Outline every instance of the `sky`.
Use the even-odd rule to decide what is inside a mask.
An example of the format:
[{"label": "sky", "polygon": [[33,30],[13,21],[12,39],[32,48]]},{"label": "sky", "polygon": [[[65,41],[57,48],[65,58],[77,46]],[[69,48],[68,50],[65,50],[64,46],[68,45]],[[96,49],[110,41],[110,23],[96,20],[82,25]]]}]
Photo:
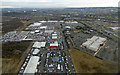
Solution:
[{"label": "sky", "polygon": [[0,8],[65,8],[70,7],[74,8],[87,7],[117,7],[118,5],[118,3],[120,0],[2,0],[2,4],[1,4]]}]

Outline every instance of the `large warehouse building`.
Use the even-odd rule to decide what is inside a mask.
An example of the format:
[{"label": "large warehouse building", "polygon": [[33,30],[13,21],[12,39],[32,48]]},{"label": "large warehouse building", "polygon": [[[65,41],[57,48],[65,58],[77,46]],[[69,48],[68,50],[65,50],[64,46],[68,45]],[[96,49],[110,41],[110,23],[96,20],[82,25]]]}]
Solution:
[{"label": "large warehouse building", "polygon": [[29,61],[25,69],[24,74],[25,75],[30,75],[27,73],[31,73],[29,74],[34,75],[35,71],[36,73],[37,66],[39,59],[39,57],[37,56],[32,56]]},{"label": "large warehouse building", "polygon": [[33,48],[44,48],[46,46],[46,42],[35,42],[33,46]]},{"label": "large warehouse building", "polygon": [[54,43],[50,43],[50,48],[58,48],[58,42],[56,40]]},{"label": "large warehouse building", "polygon": [[98,37],[99,36],[94,36],[90,39],[86,39],[88,40],[82,44],[82,46],[91,50],[95,52],[97,52],[101,47],[102,46],[103,46],[106,40],[106,38]]}]

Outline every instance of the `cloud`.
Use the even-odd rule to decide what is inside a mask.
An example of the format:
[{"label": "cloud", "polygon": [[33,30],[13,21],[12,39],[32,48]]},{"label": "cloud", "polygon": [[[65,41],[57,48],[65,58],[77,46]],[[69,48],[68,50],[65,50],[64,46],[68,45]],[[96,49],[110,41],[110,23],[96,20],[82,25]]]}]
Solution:
[{"label": "cloud", "polygon": [[20,7],[37,7],[38,9],[38,7],[42,8],[47,7],[99,7],[114,6],[118,6],[118,4],[119,0],[2,0],[3,7],[4,6],[10,6],[17,7],[15,6]]},{"label": "cloud", "polygon": [[13,6],[0,6],[0,8],[13,8]]}]

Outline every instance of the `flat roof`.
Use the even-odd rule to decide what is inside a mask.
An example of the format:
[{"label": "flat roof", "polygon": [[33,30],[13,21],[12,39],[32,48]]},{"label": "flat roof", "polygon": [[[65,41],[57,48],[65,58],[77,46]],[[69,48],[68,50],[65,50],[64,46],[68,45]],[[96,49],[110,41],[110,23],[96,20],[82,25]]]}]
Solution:
[{"label": "flat roof", "polygon": [[57,36],[52,36],[52,39],[57,39]]},{"label": "flat roof", "polygon": [[46,29],[48,27],[46,26],[41,26],[40,29]]},{"label": "flat roof", "polygon": [[59,22],[57,21],[53,20],[55,21],[47,21],[50,22]]},{"label": "flat roof", "polygon": [[34,26],[41,26],[42,23],[36,22],[36,23],[29,25],[29,27]]},{"label": "flat roof", "polygon": [[45,33],[50,33],[54,32],[54,30],[45,30]]},{"label": "flat roof", "polygon": [[87,47],[94,42],[90,40],[87,41],[82,44],[83,45]]},{"label": "flat roof", "polygon": [[72,28],[69,26],[65,26],[65,28],[70,28],[68,29]]},{"label": "flat roof", "polygon": [[100,37],[94,36],[90,39],[88,40],[95,41]]},{"label": "flat roof", "polygon": [[79,23],[76,21],[67,21],[64,23]]},{"label": "flat roof", "polygon": [[29,33],[33,34],[36,32],[32,31]]},{"label": "flat roof", "polygon": [[57,36],[57,34],[55,33],[53,34],[51,35],[53,36]]},{"label": "flat roof", "polygon": [[42,20],[44,21],[38,21],[42,23],[48,22],[46,21]]},{"label": "flat roof", "polygon": [[33,46],[33,47],[38,48],[45,47],[46,43],[47,42],[35,42]]},{"label": "flat roof", "polygon": [[93,36],[92,38],[87,40],[87,41],[82,44],[82,45],[87,47],[87,48],[91,50],[96,51],[100,48],[100,45],[104,43],[104,42],[108,39],[97,36]]},{"label": "flat roof", "polygon": [[37,54],[41,51],[39,49],[35,49],[33,52],[33,54]]},{"label": "flat roof", "polygon": [[34,75],[34,74],[36,70],[39,59],[39,57],[37,56],[32,56],[29,61],[25,69],[24,74],[25,75],[27,75],[27,73],[32,73]]},{"label": "flat roof", "polygon": [[50,46],[58,46],[58,42],[56,40],[54,43],[50,43]]}]

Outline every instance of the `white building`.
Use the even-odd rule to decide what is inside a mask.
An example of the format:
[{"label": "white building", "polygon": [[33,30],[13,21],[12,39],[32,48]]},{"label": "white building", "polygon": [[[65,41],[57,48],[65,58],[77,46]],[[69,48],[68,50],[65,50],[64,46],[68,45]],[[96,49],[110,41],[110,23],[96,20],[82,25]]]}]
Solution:
[{"label": "white building", "polygon": [[47,42],[35,42],[33,46],[33,48],[38,48],[45,47],[46,43]]},{"label": "white building", "polygon": [[102,45],[103,47],[104,42],[108,39],[96,36],[91,37],[93,38],[87,40],[87,41],[82,44],[82,46],[87,48],[95,52],[99,50]]},{"label": "white building", "polygon": [[35,30],[35,33],[39,33],[41,31],[39,30]]},{"label": "white building", "polygon": [[60,64],[58,64],[57,69],[60,70]]},{"label": "white building", "polygon": [[49,21],[47,22],[54,23],[59,22],[57,21]]},{"label": "white building", "polygon": [[30,25],[29,27],[36,26],[41,26],[42,23],[37,22],[35,23]]},{"label": "white building", "polygon": [[64,23],[79,23],[76,21],[67,21]]},{"label": "white building", "polygon": [[55,31],[53,30],[45,30],[45,33],[48,33],[50,34]]},{"label": "white building", "polygon": [[52,37],[53,41],[55,39],[57,39],[57,34],[55,32],[53,35],[52,33]]},{"label": "white building", "polygon": [[46,26],[41,26],[40,29],[46,29],[48,27]]},{"label": "white building", "polygon": [[54,43],[50,43],[50,48],[58,48],[58,42],[56,40]]},{"label": "white building", "polygon": [[71,27],[69,26],[65,26],[66,29],[71,29]]},{"label": "white building", "polygon": [[29,61],[25,69],[23,74],[26,75],[30,75],[27,73],[31,73],[29,74],[34,75],[34,73],[35,73],[37,68],[37,64],[39,60],[39,57],[37,56],[32,56]]},{"label": "white building", "polygon": [[33,55],[35,55],[39,53],[41,51],[39,49],[35,49],[33,52]]},{"label": "white building", "polygon": [[38,22],[44,23],[48,22],[46,21],[40,21]]}]

